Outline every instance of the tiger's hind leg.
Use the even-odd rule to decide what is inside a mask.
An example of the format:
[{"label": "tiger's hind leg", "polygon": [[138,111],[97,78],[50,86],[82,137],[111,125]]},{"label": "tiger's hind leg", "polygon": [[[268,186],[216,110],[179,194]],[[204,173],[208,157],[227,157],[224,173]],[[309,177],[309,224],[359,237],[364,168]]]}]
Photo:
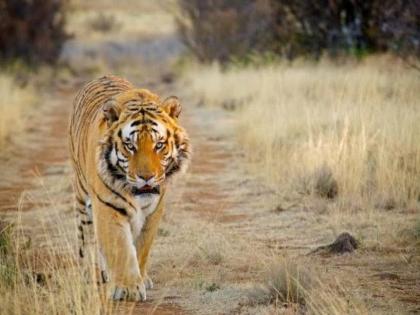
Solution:
[{"label": "tiger's hind leg", "polygon": [[78,227],[79,235],[78,233],[79,245],[79,256],[81,263],[85,270],[84,271],[86,279],[94,283],[101,284],[109,282],[109,278],[105,258],[97,245],[97,241],[95,236],[93,224],[93,215],[91,199],[88,196],[83,209],[80,204],[78,211]]},{"label": "tiger's hind leg", "polygon": [[78,232],[79,248],[79,257],[84,260],[93,261],[94,256],[92,252],[92,248],[95,242],[94,239],[94,234],[92,213],[92,209],[91,204],[88,198],[84,203],[78,202],[77,213],[78,228],[79,234]]},{"label": "tiger's hind leg", "polygon": [[96,259],[99,259],[93,225],[92,205],[89,196],[77,196],[76,199],[77,220],[78,228],[78,252],[81,265],[85,277],[88,282],[102,282],[100,278],[105,278],[101,275],[106,273],[99,266],[100,271],[95,270],[96,265]]}]

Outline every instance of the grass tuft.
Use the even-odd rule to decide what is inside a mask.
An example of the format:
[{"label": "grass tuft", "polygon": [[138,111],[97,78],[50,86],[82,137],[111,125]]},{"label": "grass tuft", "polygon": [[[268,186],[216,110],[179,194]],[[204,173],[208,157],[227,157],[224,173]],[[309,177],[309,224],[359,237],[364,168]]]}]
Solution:
[{"label": "grass tuft", "polygon": [[337,181],[334,177],[331,168],[325,165],[315,170],[313,175],[314,189],[316,193],[320,196],[324,198],[333,199],[337,196],[338,192],[338,185]]},{"label": "grass tuft", "polygon": [[311,291],[313,282],[312,277],[308,270],[304,269],[300,265],[290,262],[289,260],[283,259],[283,260],[270,263],[267,267],[264,277],[264,282],[251,288],[251,289],[247,291],[247,300],[246,304],[250,306],[263,305],[274,305],[281,308],[285,306],[294,308],[305,309],[306,299],[309,295]]},{"label": "grass tuft", "polygon": [[92,30],[97,32],[101,32],[105,33],[118,30],[121,26],[121,23],[119,23],[116,17],[110,14],[106,14],[102,12],[99,12],[94,16],[87,21],[88,27]]},{"label": "grass tuft", "polygon": [[288,261],[285,260],[280,263],[273,265],[269,270],[266,281],[271,296],[273,301],[284,303],[291,303],[304,304],[305,298],[305,294],[310,288],[310,278],[308,273],[301,267]]}]

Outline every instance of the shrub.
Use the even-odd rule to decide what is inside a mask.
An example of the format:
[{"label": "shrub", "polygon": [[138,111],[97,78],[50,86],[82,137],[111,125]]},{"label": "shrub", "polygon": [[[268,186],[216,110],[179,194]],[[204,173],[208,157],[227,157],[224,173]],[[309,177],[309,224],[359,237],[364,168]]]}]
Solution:
[{"label": "shrub", "polygon": [[0,57],[6,60],[20,58],[30,63],[54,63],[59,56],[63,44],[69,37],[64,28],[65,24],[65,20],[66,0],[25,0],[21,1],[9,0],[0,0]]},{"label": "shrub", "polygon": [[268,265],[266,270],[263,284],[252,288],[247,293],[247,304],[252,305],[256,305],[263,304],[267,305],[272,303],[276,305],[293,304],[297,304],[303,306],[306,298],[313,282],[312,276],[308,270],[301,267],[286,260],[284,260]]},{"label": "shrub", "polygon": [[216,60],[223,62],[229,61],[232,56],[241,57],[246,57],[251,51],[263,51],[271,41],[271,35],[269,31],[271,27],[270,8],[269,1],[263,0],[237,0],[233,1],[223,0],[180,0],[180,4],[182,16],[177,21],[178,26],[183,42],[193,53],[200,61],[205,62]]},{"label": "shrub", "polygon": [[243,58],[247,60],[250,54],[271,52],[290,59],[303,55],[318,58],[326,52],[334,57],[345,52],[361,57],[370,52],[392,51],[405,55],[419,56],[420,48],[420,2],[413,0],[406,1],[400,0],[318,0],[314,1],[298,0],[294,1],[284,0],[254,0],[238,1],[216,0],[180,0],[182,17],[178,19],[179,30],[184,43],[200,61],[210,61],[217,60],[221,62],[231,61],[232,57],[236,60]]},{"label": "shrub", "polygon": [[89,28],[97,32],[99,32],[106,33],[114,30],[118,30],[121,26],[121,24],[117,21],[116,17],[110,14],[111,15],[104,14],[103,12],[99,12],[101,13],[98,13],[88,21],[88,24]]},{"label": "shrub", "polygon": [[326,50],[333,55],[339,52],[352,52],[357,55],[370,52],[393,50],[399,52],[407,52],[413,54],[419,51],[420,45],[419,41],[420,37],[419,25],[420,21],[420,5],[418,1],[387,0],[383,1],[375,0],[366,1],[362,0],[324,0],[310,1],[300,0],[296,1],[278,0],[271,0],[274,12],[275,26],[274,36],[280,52],[290,57],[303,54],[311,54],[318,57]]},{"label": "shrub", "polygon": [[383,36],[380,40],[384,42],[383,44],[388,46],[388,48],[401,54],[404,56],[420,56],[420,2],[415,0],[401,1],[393,1],[389,0],[380,4],[385,8],[380,20]]}]

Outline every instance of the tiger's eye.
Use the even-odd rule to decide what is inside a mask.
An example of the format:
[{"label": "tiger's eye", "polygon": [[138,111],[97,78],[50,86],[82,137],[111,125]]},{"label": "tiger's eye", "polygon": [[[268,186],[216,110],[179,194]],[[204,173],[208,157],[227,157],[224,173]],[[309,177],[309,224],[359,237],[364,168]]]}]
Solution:
[{"label": "tiger's eye", "polygon": [[126,147],[131,151],[133,151],[135,149],[134,145],[130,143],[126,143]]},{"label": "tiger's eye", "polygon": [[155,148],[159,150],[159,149],[163,148],[164,144],[163,142],[158,142],[155,147]]}]

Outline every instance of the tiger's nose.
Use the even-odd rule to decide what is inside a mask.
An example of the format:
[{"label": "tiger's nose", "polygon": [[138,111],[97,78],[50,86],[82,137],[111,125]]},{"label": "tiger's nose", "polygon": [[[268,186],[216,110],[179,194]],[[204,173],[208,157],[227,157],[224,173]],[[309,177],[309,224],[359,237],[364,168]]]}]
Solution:
[{"label": "tiger's nose", "polygon": [[146,182],[147,182],[153,178],[154,178],[154,175],[138,175],[138,178],[144,180]]}]

